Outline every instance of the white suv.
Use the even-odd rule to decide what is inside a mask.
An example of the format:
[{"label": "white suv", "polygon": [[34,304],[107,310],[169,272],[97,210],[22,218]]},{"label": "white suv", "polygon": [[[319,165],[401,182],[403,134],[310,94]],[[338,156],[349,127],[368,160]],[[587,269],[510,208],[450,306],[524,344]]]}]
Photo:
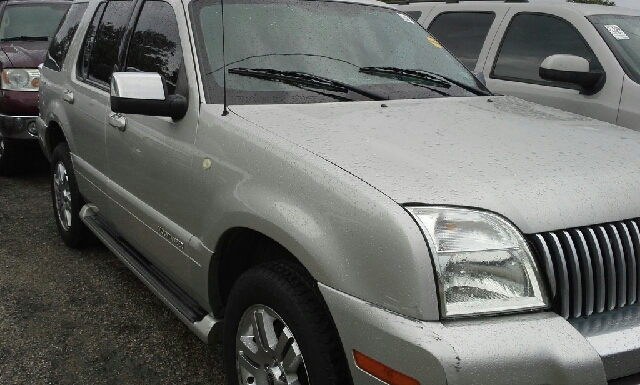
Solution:
[{"label": "white suv", "polygon": [[640,11],[625,8],[571,3],[541,3],[482,1],[466,1],[453,3],[437,2],[413,2],[399,7],[416,19],[442,44],[461,60],[469,69],[483,74],[491,91],[514,96],[545,105],[562,109],[640,131]]}]

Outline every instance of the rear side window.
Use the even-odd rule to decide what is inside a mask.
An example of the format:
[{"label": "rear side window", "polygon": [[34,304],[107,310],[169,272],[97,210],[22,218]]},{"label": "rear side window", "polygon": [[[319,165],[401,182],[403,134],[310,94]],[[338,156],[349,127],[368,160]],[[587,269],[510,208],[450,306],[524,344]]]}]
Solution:
[{"label": "rear side window", "polygon": [[451,12],[441,14],[434,19],[428,29],[431,34],[448,49],[469,69],[474,69],[490,28],[495,18],[495,13],[491,12]]},{"label": "rear side window", "polygon": [[544,14],[531,14],[523,13],[517,15],[513,18],[504,38],[497,56],[491,76],[493,78],[543,84],[565,88],[574,88],[579,87],[569,84],[544,80],[539,75],[539,67],[546,58],[555,54],[570,54],[587,59],[590,64],[590,70],[602,70],[602,66],[580,33],[567,21],[558,17]]},{"label": "rear side window", "polygon": [[103,88],[108,88],[111,76],[118,61],[119,51],[125,29],[130,17],[132,2],[116,0],[101,4],[97,9],[86,35],[81,56],[82,60],[78,61],[78,77]]},{"label": "rear side window", "polygon": [[151,72],[158,72],[166,81],[169,94],[174,94],[178,77],[178,73],[182,60],[182,54],[178,26],[175,14],[171,5],[163,1],[145,1],[131,39],[127,56],[126,71]]},{"label": "rear side window", "polygon": [[52,41],[45,61],[44,66],[55,71],[60,71],[63,62],[65,58],[78,26],[87,7],[88,3],[74,3],[69,9],[59,27]]}]

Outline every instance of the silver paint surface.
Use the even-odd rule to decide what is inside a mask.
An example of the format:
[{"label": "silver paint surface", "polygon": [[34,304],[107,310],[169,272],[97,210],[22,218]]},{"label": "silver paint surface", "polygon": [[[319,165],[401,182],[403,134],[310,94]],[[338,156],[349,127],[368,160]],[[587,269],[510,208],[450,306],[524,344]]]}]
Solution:
[{"label": "silver paint surface", "polygon": [[402,100],[385,102],[386,108],[375,102],[310,105],[232,106],[233,111],[348,171],[399,203],[416,202],[431,204],[468,206],[486,209],[504,215],[526,233],[533,233],[605,222],[640,216],[640,134],[605,123],[510,97],[479,97],[462,99]]},{"label": "silver paint surface", "polygon": [[320,284],[320,289],[328,305],[342,338],[343,344],[356,384],[380,384],[371,377],[355,366],[352,353],[354,349],[418,380],[421,384],[440,385],[514,385],[605,385],[606,381],[603,366],[597,353],[581,335],[560,317],[552,313],[541,313],[472,319],[463,321],[437,322],[423,322],[398,315]]},{"label": "silver paint surface", "polygon": [[587,340],[602,357],[608,379],[613,379],[631,375],[638,372],[637,366],[640,361],[640,319],[640,304],[609,312],[571,320],[570,322]]},{"label": "silver paint surface", "polygon": [[[556,315],[547,312],[439,323],[438,301],[429,251],[419,227],[399,204],[411,202],[479,207],[504,215],[526,233],[585,225],[640,216],[640,133],[511,98],[491,97],[434,99],[379,102],[337,103],[306,105],[230,106],[231,113],[224,117],[222,105],[202,105],[203,91],[193,46],[187,4],[172,0],[179,24],[190,94],[189,115],[179,122],[153,117],[127,116],[127,131],[121,132],[107,125],[108,93],[75,82],[75,58],[97,1],[91,1],[60,74],[44,68],[41,130],[55,122],[62,127],[71,148],[81,192],[140,251],[211,313],[202,325],[189,325],[205,342],[219,337],[223,308],[217,292],[220,239],[231,229],[248,228],[270,237],[291,252],[319,282],[341,336],[356,385],[381,383],[353,366],[349,350],[355,348],[429,384],[605,384],[605,371],[597,350],[575,328]],[[156,231],[160,227],[186,245],[181,251]],[[63,101],[66,90],[75,93],[74,105]]]}]

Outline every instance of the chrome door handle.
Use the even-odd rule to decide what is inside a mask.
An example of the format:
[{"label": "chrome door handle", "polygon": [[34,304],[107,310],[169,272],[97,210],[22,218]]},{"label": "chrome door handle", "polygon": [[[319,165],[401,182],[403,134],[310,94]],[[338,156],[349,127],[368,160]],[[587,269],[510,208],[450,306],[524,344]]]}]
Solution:
[{"label": "chrome door handle", "polygon": [[69,90],[65,90],[63,93],[63,99],[70,104],[73,104],[74,102],[74,94],[73,92]]},{"label": "chrome door handle", "polygon": [[126,118],[122,115],[118,113],[114,113],[109,116],[108,121],[109,125],[118,129],[119,131],[124,132],[126,129]]}]

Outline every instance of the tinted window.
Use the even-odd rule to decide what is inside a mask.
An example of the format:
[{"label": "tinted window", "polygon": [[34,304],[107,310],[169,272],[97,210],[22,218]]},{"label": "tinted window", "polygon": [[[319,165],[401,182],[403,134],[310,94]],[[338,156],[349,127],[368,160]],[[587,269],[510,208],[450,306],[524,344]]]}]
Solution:
[{"label": "tinted window", "polygon": [[537,14],[519,14],[514,17],[508,29],[499,52],[491,77],[545,84],[570,88],[576,87],[571,85],[543,80],[539,75],[539,67],[546,58],[555,54],[569,54],[583,57],[589,61],[591,70],[602,70],[601,65],[578,31],[570,24],[564,20],[553,16]]},{"label": "tinted window", "polygon": [[72,5],[63,20],[51,43],[44,66],[54,70],[59,71],[65,58],[78,26],[87,7],[87,3],[77,3]]},{"label": "tinted window", "polygon": [[634,16],[610,15],[596,15],[588,17],[592,22],[616,56],[618,60],[628,76],[632,78],[636,83],[640,83],[640,17]]},{"label": "tinted window", "polygon": [[495,18],[495,13],[465,12],[456,12],[454,13],[444,13],[438,16],[432,23],[429,28],[429,32],[432,34],[447,48],[468,68],[472,70],[475,68],[479,55],[485,41],[490,28]]},{"label": "tinted window", "polygon": [[4,41],[11,40],[24,40],[24,37],[38,37],[47,40],[52,37],[62,18],[69,7],[69,4],[42,4],[32,3],[30,4],[15,4],[9,5],[5,8],[0,25],[0,40]]},{"label": "tinted window", "polygon": [[131,1],[111,1],[98,7],[86,36],[82,57],[82,63],[79,63],[80,69],[78,76],[108,87],[113,70],[118,61],[118,55],[123,33],[130,16]]},{"label": "tinted window", "polygon": [[107,3],[101,3],[97,8],[90,25],[86,33],[85,38],[77,64],[77,76],[83,79],[87,78],[88,65],[92,48],[95,41],[95,37],[98,25],[100,21]]},{"label": "tinted window", "polygon": [[413,20],[418,21],[418,20],[422,14],[422,12],[420,11],[405,11],[406,14],[410,16]]},{"label": "tinted window", "polygon": [[182,59],[182,55],[178,27],[174,12],[170,4],[162,1],[148,1],[145,2],[135,28],[128,51],[126,69],[128,71],[157,72],[161,74],[167,82],[169,94],[174,94],[178,76],[178,72]]}]

